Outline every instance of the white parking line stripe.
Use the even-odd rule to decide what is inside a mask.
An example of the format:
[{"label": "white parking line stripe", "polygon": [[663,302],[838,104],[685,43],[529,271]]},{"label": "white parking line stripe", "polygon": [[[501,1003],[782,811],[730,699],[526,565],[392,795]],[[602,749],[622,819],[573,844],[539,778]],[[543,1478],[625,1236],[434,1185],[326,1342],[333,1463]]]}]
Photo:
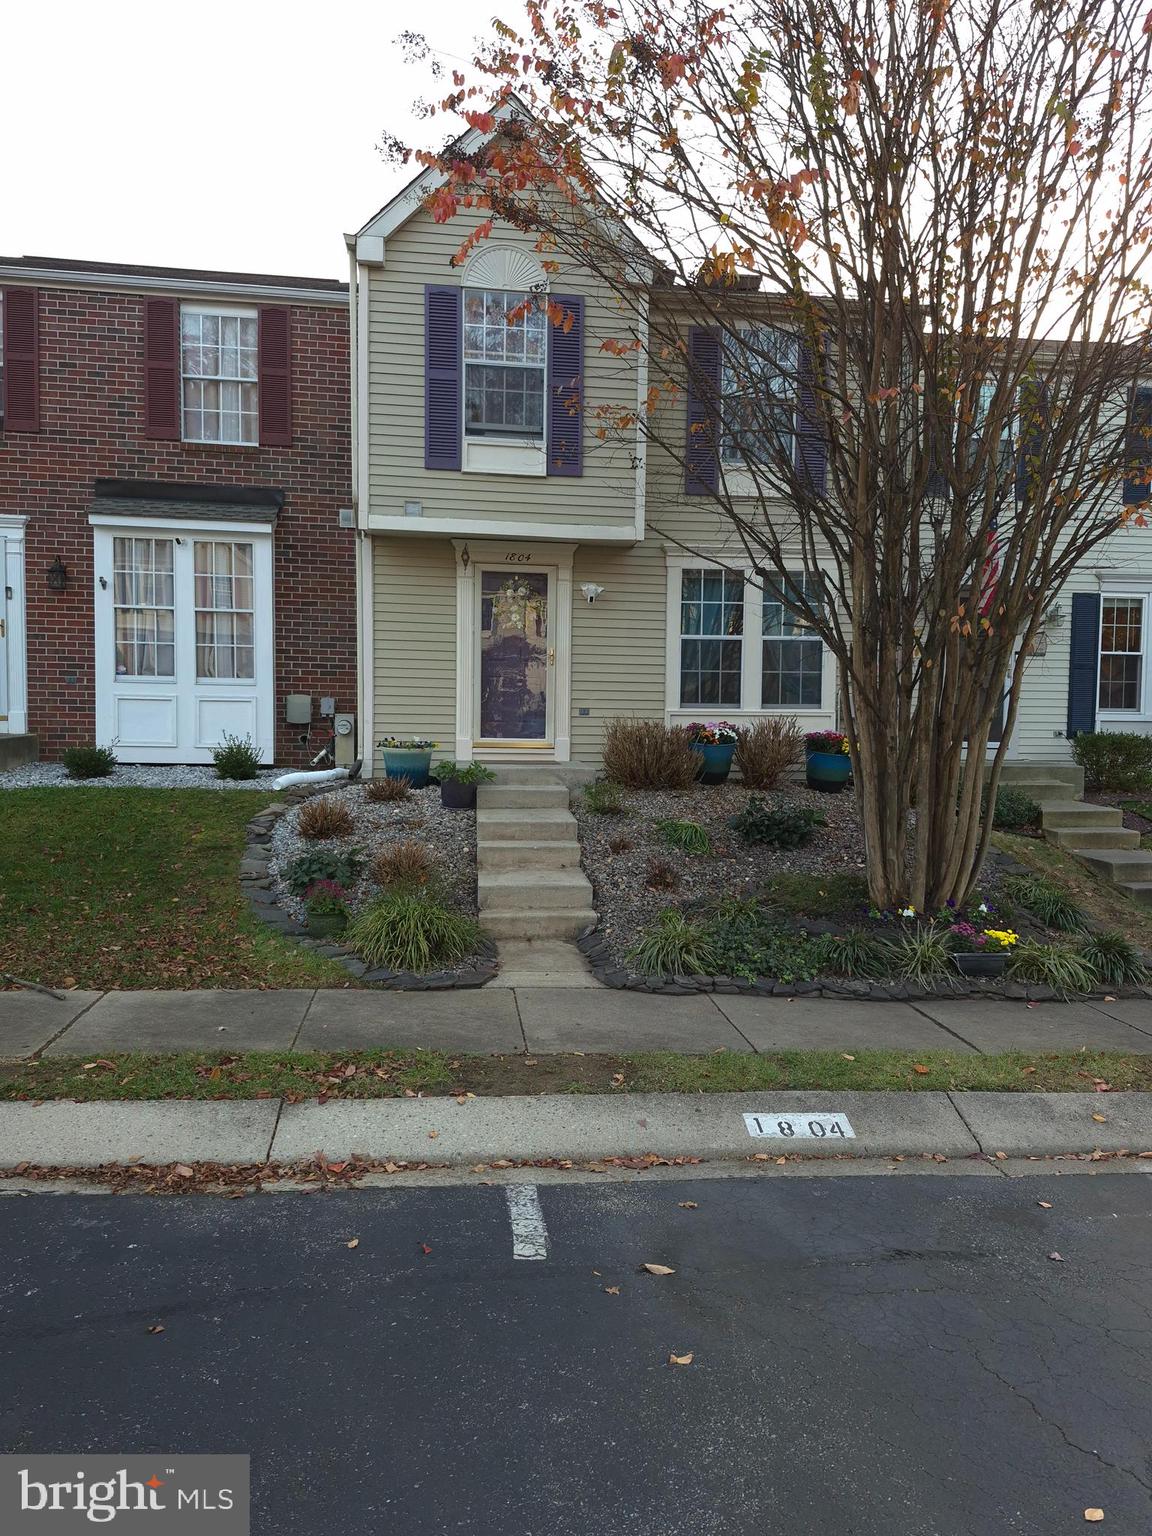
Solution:
[{"label": "white parking line stripe", "polygon": [[536,1185],[514,1183],[506,1186],[505,1190],[513,1238],[513,1258],[519,1260],[546,1260],[548,1256],[548,1234]]}]

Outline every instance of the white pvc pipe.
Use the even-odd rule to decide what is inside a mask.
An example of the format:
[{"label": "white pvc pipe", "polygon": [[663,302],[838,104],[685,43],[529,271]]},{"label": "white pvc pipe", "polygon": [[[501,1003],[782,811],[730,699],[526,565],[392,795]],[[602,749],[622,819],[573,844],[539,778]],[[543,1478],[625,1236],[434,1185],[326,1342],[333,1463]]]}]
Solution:
[{"label": "white pvc pipe", "polygon": [[335,782],[348,779],[350,775],[348,768],[340,767],[326,770],[289,772],[278,777],[272,783],[273,790],[280,790],[304,784],[311,784],[331,781]]}]

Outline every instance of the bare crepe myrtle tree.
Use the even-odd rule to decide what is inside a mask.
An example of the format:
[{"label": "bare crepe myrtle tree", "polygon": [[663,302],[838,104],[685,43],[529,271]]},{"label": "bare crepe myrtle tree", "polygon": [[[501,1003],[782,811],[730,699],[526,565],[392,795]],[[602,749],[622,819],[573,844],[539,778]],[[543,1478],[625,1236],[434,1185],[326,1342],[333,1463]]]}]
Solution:
[{"label": "bare crepe myrtle tree", "polygon": [[501,24],[429,117],[452,122],[452,137],[437,150],[402,151],[438,174],[426,203],[437,219],[465,218],[461,256],[503,221],[535,234],[546,268],[561,254],[598,274],[620,298],[620,335],[605,348],[647,361],[648,404],[599,410],[598,431],[642,433],[651,462],[675,463],[686,492],[718,507],[757,574],[834,653],[859,795],[872,900],[930,910],[970,893],[988,846],[991,817],[980,809],[986,771],[993,801],[1030,651],[1054,597],[1075,567],[1148,504],[1148,423],[1132,416],[1135,385],[1151,376],[1148,265],[1152,220],[1151,23],[1135,0],[854,0],[735,0],[722,7],[680,0],[528,0],[526,25]]}]

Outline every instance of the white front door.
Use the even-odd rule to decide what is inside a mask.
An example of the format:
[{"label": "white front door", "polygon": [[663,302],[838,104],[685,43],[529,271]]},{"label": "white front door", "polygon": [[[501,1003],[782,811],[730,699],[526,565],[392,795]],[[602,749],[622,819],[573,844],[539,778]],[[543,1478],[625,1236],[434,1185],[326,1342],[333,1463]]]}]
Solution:
[{"label": "white front door", "polygon": [[94,528],[98,742],[113,746],[121,761],[144,763],[207,763],[225,736],[252,739],[265,762],[272,762],[274,743],[274,692],[271,534],[264,528],[221,525],[175,529],[170,522],[147,526],[125,519],[119,525]]},{"label": "white front door", "polygon": [[556,652],[552,608],[555,572],[547,568],[509,570],[508,566],[488,567],[479,567],[478,644],[473,741],[475,747],[551,747],[554,743],[554,686]]},{"label": "white front door", "polygon": [[6,577],[7,567],[7,542],[0,532],[0,733],[8,732],[9,714],[9,657],[10,653],[8,604],[7,595],[8,589]]}]

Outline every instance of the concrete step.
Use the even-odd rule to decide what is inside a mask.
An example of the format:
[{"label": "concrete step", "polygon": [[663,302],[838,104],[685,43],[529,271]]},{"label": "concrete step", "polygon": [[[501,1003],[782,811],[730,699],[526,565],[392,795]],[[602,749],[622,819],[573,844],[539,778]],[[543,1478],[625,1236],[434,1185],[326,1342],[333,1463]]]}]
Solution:
[{"label": "concrete step", "polygon": [[570,792],[565,785],[558,783],[493,784],[481,785],[478,790],[477,803],[479,809],[517,809],[531,811],[544,808],[558,808],[568,810],[570,801]]},{"label": "concrete step", "polygon": [[1046,802],[1042,808],[1042,824],[1045,830],[1064,827],[1123,827],[1123,816],[1121,811],[1114,807],[1093,805],[1073,800]]},{"label": "concrete step", "polygon": [[1121,849],[1076,849],[1076,856],[1084,863],[1115,884],[1152,882],[1152,852],[1135,848],[1129,851]]},{"label": "concrete step", "polygon": [[569,842],[576,838],[576,820],[570,811],[554,808],[519,811],[501,808],[493,810],[479,809],[477,813],[477,841],[509,841],[516,840],[526,842],[552,841]]},{"label": "concrete step", "polygon": [[549,869],[580,868],[580,844],[576,841],[532,841],[479,839],[477,846],[477,860],[479,869]]},{"label": "concrete step", "polygon": [[1121,890],[1138,902],[1148,905],[1152,905],[1152,880],[1146,881],[1121,881],[1117,883],[1117,889]]},{"label": "concrete step", "polygon": [[595,925],[598,914],[590,907],[545,911],[538,908],[527,909],[510,903],[506,907],[485,909],[481,918],[482,928],[497,940],[514,939],[575,939],[586,929]]},{"label": "concrete step", "polygon": [[591,902],[591,884],[580,870],[555,870],[523,871],[519,870],[483,871],[478,874],[478,903],[482,914],[489,908],[506,909],[519,907],[543,913],[569,908],[586,908]]},{"label": "concrete step", "polygon": [[0,771],[5,771],[38,761],[38,738],[32,734],[0,734]]},{"label": "concrete step", "polygon": [[1036,776],[1035,778],[1013,780],[1010,785],[1002,783],[1001,788],[1011,788],[1027,795],[1043,807],[1050,803],[1079,803],[1069,799],[1073,792],[1070,786],[1064,781]]},{"label": "concrete step", "polygon": [[1140,833],[1118,827],[1088,827],[1069,827],[1045,828],[1045,837],[1059,847],[1070,851],[1095,850],[1113,850],[1120,852],[1140,848]]},{"label": "concrete step", "polygon": [[1015,785],[1024,781],[1062,782],[1070,792],[1064,798],[1076,798],[1084,792],[1084,772],[1082,767],[1073,763],[1042,763],[1019,760],[1002,763],[1000,783]]}]

